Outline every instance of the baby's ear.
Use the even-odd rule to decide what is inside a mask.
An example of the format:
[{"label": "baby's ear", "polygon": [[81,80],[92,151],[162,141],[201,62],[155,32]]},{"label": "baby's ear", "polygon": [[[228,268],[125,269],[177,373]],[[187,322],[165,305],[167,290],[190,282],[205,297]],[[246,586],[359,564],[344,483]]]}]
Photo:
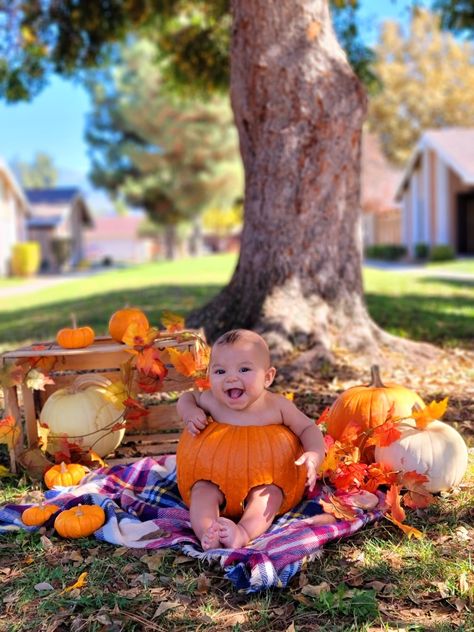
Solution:
[{"label": "baby's ear", "polygon": [[276,370],[275,367],[271,367],[266,371],[265,376],[265,386],[266,388],[270,386],[272,384],[276,374]]}]

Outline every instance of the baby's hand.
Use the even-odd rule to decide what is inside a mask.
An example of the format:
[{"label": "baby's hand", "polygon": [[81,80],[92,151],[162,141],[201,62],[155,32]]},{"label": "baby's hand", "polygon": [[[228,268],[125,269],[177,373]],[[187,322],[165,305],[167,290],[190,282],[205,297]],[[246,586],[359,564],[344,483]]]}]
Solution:
[{"label": "baby's hand", "polygon": [[205,412],[197,407],[191,414],[189,414],[185,420],[186,426],[188,430],[193,436],[197,436],[201,430],[202,430],[208,425],[209,421],[207,417]]},{"label": "baby's hand", "polygon": [[321,463],[321,459],[320,455],[316,452],[312,451],[307,451],[302,454],[295,462],[296,465],[301,465],[306,464],[307,470],[307,485],[310,492],[314,489],[316,482],[318,469]]}]

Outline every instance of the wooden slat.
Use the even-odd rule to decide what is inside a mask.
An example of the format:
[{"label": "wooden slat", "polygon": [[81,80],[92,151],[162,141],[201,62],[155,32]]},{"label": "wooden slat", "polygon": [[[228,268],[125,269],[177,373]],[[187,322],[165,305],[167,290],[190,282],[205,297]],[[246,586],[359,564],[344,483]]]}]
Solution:
[{"label": "wooden slat", "polygon": [[[124,447],[133,443],[137,448],[151,446],[158,444],[176,443],[181,435],[181,432],[175,431],[177,432],[145,434],[139,434],[135,435],[131,434],[127,434],[124,439],[121,446]],[[120,453],[120,447],[116,449]]]},{"label": "wooden slat", "polygon": [[[181,430],[184,426],[184,425],[177,413],[176,404],[172,403],[168,404],[154,405],[148,406],[149,414],[141,420],[140,432],[147,432],[161,430],[176,429]],[[128,435],[138,431],[131,430],[126,433]]]}]

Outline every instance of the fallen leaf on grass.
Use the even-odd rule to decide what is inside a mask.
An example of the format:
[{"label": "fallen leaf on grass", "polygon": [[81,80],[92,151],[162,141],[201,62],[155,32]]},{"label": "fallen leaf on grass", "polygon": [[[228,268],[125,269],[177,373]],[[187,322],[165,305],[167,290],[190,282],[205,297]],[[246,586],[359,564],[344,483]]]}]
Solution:
[{"label": "fallen leaf on grass", "polygon": [[302,587],[301,593],[308,596],[315,597],[319,596],[322,592],[330,592],[331,590],[330,585],[326,582],[322,581],[319,585],[314,585],[308,584]]},{"label": "fallen leaf on grass", "polygon": [[43,535],[42,535],[40,539],[41,544],[44,550],[49,550],[55,547],[53,543],[47,536]]},{"label": "fallen leaf on grass", "polygon": [[205,573],[201,573],[198,577],[197,582],[197,587],[196,592],[202,594],[208,593],[210,589],[211,583],[210,579],[209,578]]},{"label": "fallen leaf on grass", "polygon": [[156,571],[160,569],[162,565],[164,559],[168,553],[168,549],[163,549],[156,552],[151,555],[145,555],[139,558],[141,562],[147,565],[149,571]]},{"label": "fallen leaf on grass", "polygon": [[65,588],[61,593],[61,594],[71,592],[72,594],[72,591],[78,590],[84,587],[86,583],[88,572],[84,572],[79,575],[79,576],[76,582],[73,584]]},{"label": "fallen leaf on grass", "polygon": [[162,615],[166,612],[172,609],[174,609],[182,605],[178,602],[166,601],[163,602],[161,602],[159,606],[155,612],[152,617],[152,619],[154,619]]}]

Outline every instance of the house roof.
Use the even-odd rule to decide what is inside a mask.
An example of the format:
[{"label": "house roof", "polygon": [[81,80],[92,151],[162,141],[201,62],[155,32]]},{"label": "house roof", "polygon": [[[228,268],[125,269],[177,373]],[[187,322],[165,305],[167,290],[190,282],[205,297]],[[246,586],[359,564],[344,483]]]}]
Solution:
[{"label": "house roof", "polygon": [[421,155],[425,149],[430,149],[437,153],[446,164],[457,174],[465,185],[474,185],[474,128],[452,127],[453,128],[433,129],[424,132],[410,158],[396,192],[396,199],[400,200]]},{"label": "house roof", "polygon": [[107,239],[133,239],[138,238],[138,230],[139,226],[143,221],[143,216],[130,215],[105,216],[96,217],[94,229],[88,232],[88,236],[92,239],[102,238]]},{"label": "house roof", "polygon": [[402,172],[391,164],[385,156],[382,150],[380,142],[377,135],[368,132],[364,132],[362,139],[361,172],[361,206],[364,212],[383,212],[398,208],[398,204],[395,201],[395,194]]},{"label": "house roof", "polygon": [[[92,227],[94,223],[91,212],[79,188],[75,187],[60,187],[56,188],[34,189],[27,189],[25,192],[32,208],[32,213],[35,218],[49,218],[53,222],[53,218],[60,217],[61,222],[71,210],[73,206],[79,204],[81,211],[83,224],[88,227]],[[57,223],[50,223],[51,227]]]},{"label": "house roof", "polygon": [[24,212],[26,216],[29,216],[30,212],[29,206],[27,198],[20,185],[16,179],[13,173],[5,162],[0,158],[0,173],[4,173],[3,174],[9,183],[14,194],[20,204],[20,209]]}]

